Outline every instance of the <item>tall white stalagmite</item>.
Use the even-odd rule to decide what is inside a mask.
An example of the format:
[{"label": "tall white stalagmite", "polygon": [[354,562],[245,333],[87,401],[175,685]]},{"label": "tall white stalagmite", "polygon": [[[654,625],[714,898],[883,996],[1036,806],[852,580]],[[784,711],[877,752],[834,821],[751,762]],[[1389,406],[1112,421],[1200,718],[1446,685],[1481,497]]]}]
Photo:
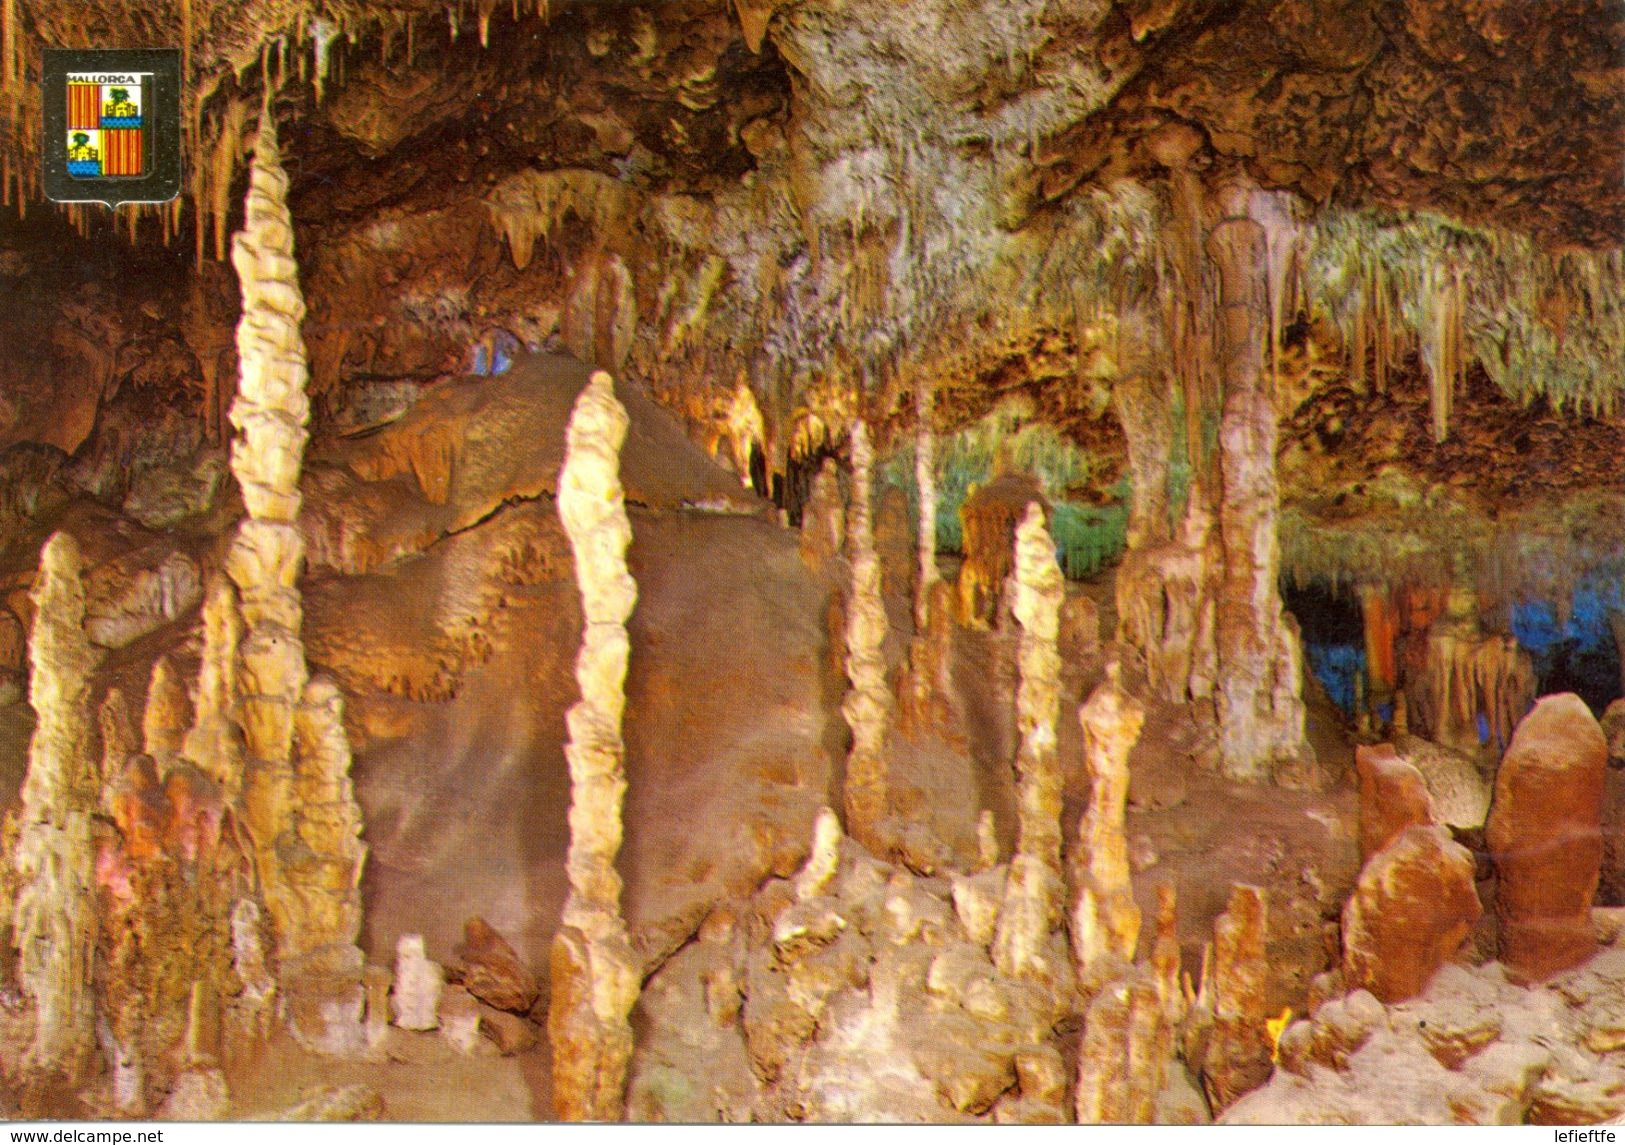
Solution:
[{"label": "tall white stalagmite", "polygon": [[90,984],[96,932],[92,820],[100,802],[100,782],[90,756],[90,677],[100,658],[84,633],[85,597],[78,544],[67,533],[55,533],[44,546],[32,598],[36,611],[30,647],[30,702],[37,717],[21,799],[19,836],[13,858],[17,880],[13,937],[19,952],[19,981],[35,1007],[34,1040],[27,1060],[32,1068],[79,1075],[95,1047],[95,1007]]},{"label": "tall white stalagmite", "polygon": [[848,834],[875,852],[888,850],[881,825],[890,813],[887,774],[887,755],[896,702],[888,682],[884,645],[888,622],[882,595],[880,561],[875,545],[872,513],[870,508],[872,452],[867,426],[860,418],[853,423],[850,442],[852,467],[851,503],[846,521],[853,588],[848,603],[846,668],[850,686],[841,708],[854,737],[845,777],[845,804]]},{"label": "tall white stalagmite", "polygon": [[1020,739],[1016,763],[1018,774],[1018,836],[994,947],[995,962],[1004,973],[1023,974],[1039,959],[1060,906],[1061,810],[1062,784],[1057,757],[1056,723],[1058,718],[1061,662],[1058,649],[1059,615],[1065,591],[1053,541],[1045,525],[1042,505],[1030,503],[1016,532],[1013,612],[1021,626],[1017,722]]},{"label": "tall white stalagmite", "polygon": [[[318,951],[350,950],[327,959],[334,965],[360,962],[353,945],[359,929],[360,817],[349,783],[350,754],[340,723],[342,704],[334,687],[310,685],[301,638],[302,602],[297,582],[305,550],[296,524],[301,507],[299,479],[309,419],[307,353],[299,329],[305,313],[294,255],[294,236],[273,117],[268,106],[261,115],[245,209],[245,228],[234,237],[232,258],[242,290],[242,315],[237,331],[241,376],[229,418],[236,429],[230,460],[248,511],[226,558],[226,572],[238,589],[243,631],[238,653],[236,712],[244,737],[243,813],[253,847],[260,890],[271,918],[278,955],[283,962]],[[237,633],[222,612],[230,598],[212,591],[206,616],[207,653],[200,683],[199,721],[193,738],[211,755],[230,751],[218,732],[204,723],[232,698],[217,661]],[[227,757],[199,761],[229,789],[235,771]]]},{"label": "tall white stalagmite", "polygon": [[1090,781],[1090,802],[1080,821],[1078,839],[1079,893],[1073,916],[1072,939],[1080,980],[1087,981],[1091,970],[1110,958],[1133,961],[1141,925],[1141,914],[1133,894],[1124,817],[1129,780],[1128,758],[1140,734],[1145,716],[1145,706],[1121,689],[1116,662],[1109,666],[1107,678],[1078,711],[1084,738],[1085,762]]},{"label": "tall white stalagmite", "polygon": [[623,1117],[627,1074],[632,1052],[631,1013],[641,984],[620,907],[622,882],[614,865],[623,838],[622,807],[626,787],[622,727],[629,645],[626,623],[637,602],[637,587],[625,564],[631,529],[619,476],[619,454],[630,424],[607,372],[597,371],[577,399],[567,432],[566,455],[559,482],[559,511],[574,554],[584,622],[576,673],[582,697],[566,714],[570,738],[565,750],[571,776],[570,841],[567,863],[569,886],[562,924],[553,941],[550,969],[551,993],[548,1027],[552,1044],[555,1113],[563,1120],[614,1121]]}]

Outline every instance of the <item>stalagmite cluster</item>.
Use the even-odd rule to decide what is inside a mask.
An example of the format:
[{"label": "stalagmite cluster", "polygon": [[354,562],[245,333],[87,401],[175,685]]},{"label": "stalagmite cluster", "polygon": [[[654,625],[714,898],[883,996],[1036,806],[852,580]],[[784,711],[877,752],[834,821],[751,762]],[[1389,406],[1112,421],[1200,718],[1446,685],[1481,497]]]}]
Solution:
[{"label": "stalagmite cluster", "polygon": [[100,786],[90,759],[90,676],[99,659],[84,632],[85,602],[79,547],[71,535],[58,532],[42,548],[38,577],[31,598],[34,608],[33,636],[30,645],[30,701],[37,718],[22,795],[19,831],[13,858],[17,882],[12,938],[19,953],[18,978],[36,1009],[34,1039],[27,1059],[33,1068],[78,1077],[95,1045],[95,1004],[92,989],[92,958],[96,939],[94,818],[100,801]]},{"label": "stalagmite cluster", "polygon": [[880,854],[888,849],[884,824],[889,815],[888,750],[896,703],[888,680],[884,646],[888,623],[882,592],[880,558],[876,551],[871,506],[871,471],[873,456],[867,425],[858,418],[851,430],[852,486],[846,527],[853,586],[848,600],[846,670],[850,686],[841,708],[852,733],[852,747],[848,757],[845,784],[845,808],[848,833]]},{"label": "stalagmite cluster", "polygon": [[1032,502],[1016,531],[1013,611],[1021,627],[1016,721],[1020,740],[1016,761],[1018,834],[994,949],[995,962],[1005,974],[1021,975],[1043,959],[1049,930],[1059,910],[1061,842],[1060,818],[1062,789],[1057,744],[1061,659],[1057,648],[1060,608],[1066,591],[1041,504]]},{"label": "stalagmite cluster", "polygon": [[584,623],[575,673],[582,697],[567,713],[569,740],[565,748],[571,779],[569,887],[562,923],[552,943],[549,1031],[553,1052],[554,1103],[558,1116],[567,1120],[617,1121],[623,1116],[632,1040],[629,1018],[639,992],[639,968],[630,947],[620,901],[622,883],[614,864],[622,842],[622,809],[626,785],[621,728],[630,645],[625,625],[637,601],[637,587],[625,565],[632,532],[620,479],[620,452],[630,422],[607,373],[596,371],[576,401],[567,432],[565,462],[559,478],[559,513],[573,550]]}]

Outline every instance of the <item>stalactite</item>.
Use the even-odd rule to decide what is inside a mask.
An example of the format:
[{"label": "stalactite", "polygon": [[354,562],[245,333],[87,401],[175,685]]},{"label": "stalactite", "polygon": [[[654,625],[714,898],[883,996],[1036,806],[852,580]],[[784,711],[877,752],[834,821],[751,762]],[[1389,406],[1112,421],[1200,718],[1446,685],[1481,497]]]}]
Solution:
[{"label": "stalactite", "polygon": [[21,794],[20,827],[12,863],[17,876],[12,938],[19,952],[18,979],[35,1006],[34,1038],[27,1057],[32,1069],[79,1078],[95,1047],[92,955],[96,939],[93,819],[100,807],[100,782],[90,761],[90,677],[100,658],[84,632],[85,595],[79,546],[69,534],[58,532],[42,548],[38,577],[31,594],[36,614],[30,644],[30,702],[37,719]]},{"label": "stalactite", "polygon": [[608,374],[598,370],[577,399],[567,432],[566,457],[559,481],[558,509],[574,553],[584,621],[576,674],[583,698],[566,713],[570,739],[565,749],[571,777],[570,842],[567,864],[569,888],[561,926],[552,942],[549,1029],[552,1049],[555,1112],[563,1120],[614,1121],[623,1117],[627,1075],[632,1049],[630,1014],[638,996],[639,975],[620,908],[621,880],[614,865],[622,840],[622,808],[626,784],[622,726],[629,647],[626,623],[635,606],[638,591],[624,559],[632,534],[619,475],[621,449],[630,423]]},{"label": "stalactite", "polygon": [[1078,712],[1083,732],[1085,763],[1090,783],[1090,802],[1079,823],[1076,855],[1079,866],[1078,895],[1073,915],[1072,943],[1080,981],[1087,983],[1115,960],[1133,962],[1141,926],[1141,913],[1133,895],[1124,818],[1129,779],[1129,755],[1138,739],[1145,719],[1145,707],[1122,689],[1116,662],[1108,666],[1107,677]]},{"label": "stalactite", "polygon": [[1041,504],[1030,503],[1016,532],[1013,612],[1022,629],[1018,656],[1017,727],[1020,740],[1016,762],[1018,832],[994,949],[994,961],[1007,975],[1026,975],[1041,963],[1051,924],[1059,913],[1061,889],[1061,776],[1056,753],[1061,661],[1058,649],[1059,618],[1065,587]]},{"label": "stalactite", "polygon": [[10,90],[16,85],[18,77],[16,62],[18,53],[17,46],[18,23],[17,18],[17,0],[0,0],[0,31],[3,31],[4,42],[0,49],[0,59],[3,59],[3,72],[0,72],[0,90]]},{"label": "stalactite", "polygon": [[851,685],[841,708],[854,737],[845,779],[845,807],[848,833],[876,853],[889,849],[882,825],[890,814],[888,757],[895,702],[888,680],[884,646],[888,623],[882,596],[880,560],[875,546],[871,498],[872,452],[867,425],[860,418],[853,422],[850,441],[852,471],[850,506],[847,516],[847,537],[853,583],[848,604],[846,671]]}]

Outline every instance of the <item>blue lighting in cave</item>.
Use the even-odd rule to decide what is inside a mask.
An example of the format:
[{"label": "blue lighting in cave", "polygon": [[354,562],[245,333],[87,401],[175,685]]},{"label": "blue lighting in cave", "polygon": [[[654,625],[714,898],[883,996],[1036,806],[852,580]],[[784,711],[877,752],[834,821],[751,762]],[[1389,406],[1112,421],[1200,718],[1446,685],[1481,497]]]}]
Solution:
[{"label": "blue lighting in cave", "polygon": [[474,344],[470,374],[485,376],[504,374],[512,365],[514,357],[524,349],[516,337],[506,331],[498,331],[494,335]]},{"label": "blue lighting in cave", "polygon": [[1619,694],[1619,666],[1607,614],[1625,610],[1625,593],[1617,570],[1593,570],[1583,575],[1574,587],[1567,619],[1560,622],[1556,603],[1548,599],[1518,600],[1512,607],[1511,627],[1516,640],[1530,653],[1542,692],[1575,690],[1596,709]]},{"label": "blue lighting in cave", "polygon": [[1365,673],[1366,657],[1362,646],[1351,644],[1330,644],[1308,643],[1306,649],[1311,672],[1322,685],[1334,703],[1348,716],[1355,716],[1360,680]]}]

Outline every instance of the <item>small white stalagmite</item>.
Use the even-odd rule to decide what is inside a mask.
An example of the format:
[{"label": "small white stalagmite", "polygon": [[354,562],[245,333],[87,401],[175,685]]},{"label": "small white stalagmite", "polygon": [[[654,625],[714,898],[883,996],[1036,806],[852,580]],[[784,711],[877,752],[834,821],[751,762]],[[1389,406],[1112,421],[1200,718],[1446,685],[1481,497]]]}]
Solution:
[{"label": "small white stalagmite", "polygon": [[1018,775],[1018,834],[993,953],[995,962],[1005,974],[1026,974],[1043,956],[1051,926],[1061,911],[1061,808],[1062,784],[1057,755],[1056,726],[1060,693],[1059,614],[1066,590],[1041,505],[1031,502],[1016,532],[1013,612],[1021,627],[1018,661],[1017,723],[1020,740],[1016,763]]},{"label": "small white stalagmite", "polygon": [[78,544],[67,533],[55,533],[44,546],[32,598],[36,610],[30,647],[30,703],[37,717],[22,794],[19,833],[13,861],[17,879],[13,937],[19,953],[18,978],[35,1007],[34,1037],[27,1063],[35,1070],[79,1076],[96,1048],[95,1005],[92,993],[92,957],[96,940],[93,823],[100,802],[100,783],[90,756],[90,676],[100,658],[84,632],[85,598]]},{"label": "small white stalagmite", "polygon": [[563,1120],[620,1121],[632,1048],[630,1014],[639,994],[640,976],[621,911],[621,881],[614,864],[623,839],[622,808],[626,786],[622,726],[629,645],[626,623],[637,602],[637,587],[625,563],[632,532],[619,476],[620,450],[630,425],[626,410],[614,395],[612,377],[598,370],[576,401],[567,431],[566,454],[559,482],[559,512],[574,553],[584,624],[576,671],[582,699],[567,711],[569,738],[565,751],[571,777],[570,840],[567,864],[569,887],[561,926],[553,941],[550,966],[551,992],[548,1026],[552,1049],[555,1112]]}]

